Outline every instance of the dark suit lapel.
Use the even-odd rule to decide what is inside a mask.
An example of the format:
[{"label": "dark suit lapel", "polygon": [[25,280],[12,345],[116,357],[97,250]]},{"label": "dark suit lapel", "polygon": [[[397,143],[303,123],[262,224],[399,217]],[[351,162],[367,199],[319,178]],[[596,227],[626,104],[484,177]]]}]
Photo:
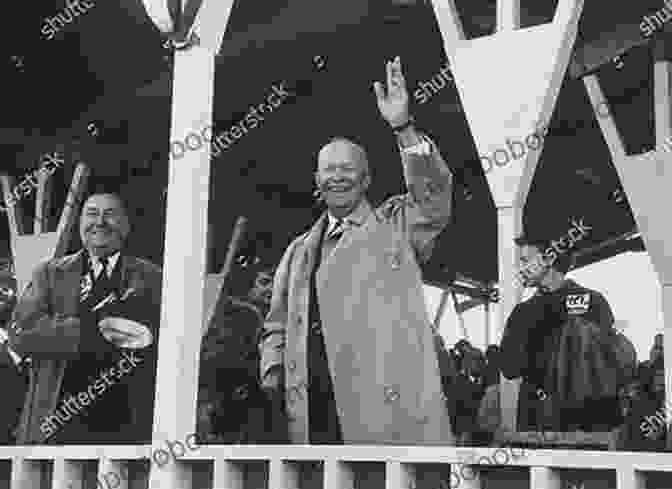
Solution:
[{"label": "dark suit lapel", "polygon": [[52,290],[55,290],[57,295],[54,305],[56,309],[54,312],[66,315],[77,315],[79,306],[80,290],[80,282],[84,268],[84,259],[85,255],[84,250],[81,250],[62,263],[54,272],[59,275],[55,277],[56,285]]},{"label": "dark suit lapel", "polygon": [[302,246],[302,251],[298,255],[300,260],[298,270],[301,270],[301,276],[309,281],[310,273],[316,265],[316,261],[318,248],[321,244],[321,238],[324,226],[327,226],[327,217],[325,212],[313,226],[303,241]]}]

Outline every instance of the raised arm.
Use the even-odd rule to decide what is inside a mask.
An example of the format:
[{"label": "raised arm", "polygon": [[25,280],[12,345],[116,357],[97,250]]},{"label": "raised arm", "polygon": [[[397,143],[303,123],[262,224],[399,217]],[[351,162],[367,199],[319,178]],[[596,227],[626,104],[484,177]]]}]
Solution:
[{"label": "raised arm", "polygon": [[9,330],[9,347],[22,357],[31,356],[37,359],[42,358],[60,359],[76,357],[79,351],[80,335],[80,320],[75,317],[54,316],[51,307],[48,274],[48,266],[46,262],[37,266],[29,285],[18,302],[14,312],[12,324]]},{"label": "raised arm", "polygon": [[400,57],[396,57],[395,61],[386,63],[387,87],[378,82],[374,83],[374,88],[380,113],[397,135],[408,193],[404,198],[404,225],[418,257],[424,260],[428,259],[431,251],[433,239],[441,232],[450,221],[453,180],[452,174],[435,145],[428,137],[415,130],[413,120],[409,113],[409,97],[401,67]]}]

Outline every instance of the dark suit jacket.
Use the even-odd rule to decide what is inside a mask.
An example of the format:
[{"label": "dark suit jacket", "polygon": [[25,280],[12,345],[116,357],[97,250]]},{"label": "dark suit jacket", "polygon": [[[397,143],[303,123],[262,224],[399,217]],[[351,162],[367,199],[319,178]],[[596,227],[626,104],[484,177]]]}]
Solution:
[{"label": "dark suit jacket", "polygon": [[[69,359],[77,358],[80,351],[80,328],[63,319],[78,315],[80,287],[80,280],[83,272],[85,255],[82,251],[61,258],[47,260],[36,267],[32,279],[15,308],[12,326],[9,331],[11,347],[23,357],[32,357],[28,392],[17,431],[17,444],[38,444],[45,442],[45,434],[40,428],[41,423],[56,409],[64,373]],[[122,290],[133,288],[149,309],[153,310],[153,320],[148,323],[142,322],[152,329],[154,341],[148,350],[156,351],[161,303],[161,268],[147,261],[122,254],[120,262],[122,278]],[[151,427],[155,372],[146,372],[134,377],[129,386],[129,394],[133,400],[133,424],[141,428]],[[151,371],[153,366],[148,366],[141,370]],[[151,387],[145,384],[152,382]]]}]

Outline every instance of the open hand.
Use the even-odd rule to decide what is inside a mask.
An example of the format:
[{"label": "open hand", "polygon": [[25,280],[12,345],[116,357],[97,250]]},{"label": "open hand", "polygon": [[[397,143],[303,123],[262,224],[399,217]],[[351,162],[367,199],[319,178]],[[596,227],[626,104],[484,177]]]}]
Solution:
[{"label": "open hand", "polygon": [[407,122],[409,118],[409,98],[405,80],[402,71],[400,58],[397,56],[393,62],[386,62],[386,84],[385,88],[380,82],[375,82],[373,87],[376,94],[378,107],[382,116],[392,127],[399,126]]}]

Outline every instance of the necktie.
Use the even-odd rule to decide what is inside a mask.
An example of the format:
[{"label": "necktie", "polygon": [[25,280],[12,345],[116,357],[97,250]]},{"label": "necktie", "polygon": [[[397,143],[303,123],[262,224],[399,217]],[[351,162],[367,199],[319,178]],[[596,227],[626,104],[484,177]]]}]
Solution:
[{"label": "necktie", "polygon": [[335,225],[332,229],[328,234],[327,239],[330,240],[338,240],[343,234],[345,230],[345,223],[344,219],[338,219]]},{"label": "necktie", "polygon": [[107,279],[108,277],[108,271],[109,257],[105,256],[99,258],[99,263],[102,267],[100,272],[96,280],[97,281],[101,279]]}]

